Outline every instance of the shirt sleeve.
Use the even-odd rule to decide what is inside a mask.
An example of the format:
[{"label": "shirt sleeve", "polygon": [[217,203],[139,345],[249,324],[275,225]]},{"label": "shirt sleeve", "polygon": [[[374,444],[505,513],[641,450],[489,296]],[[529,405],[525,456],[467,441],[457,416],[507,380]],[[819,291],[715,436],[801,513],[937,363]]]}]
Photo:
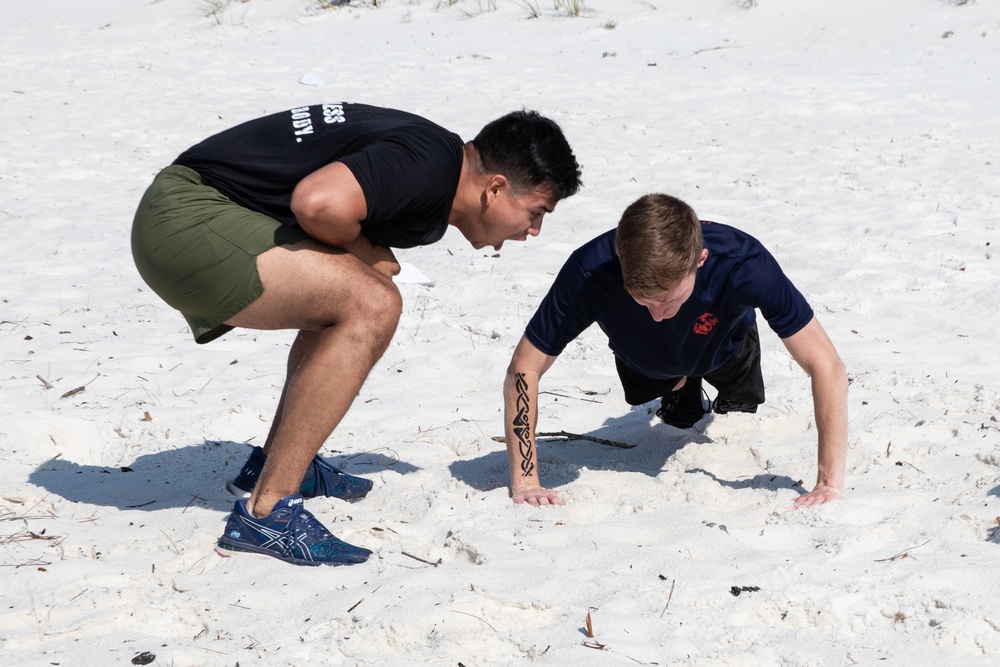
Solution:
[{"label": "shirt sleeve", "polygon": [[368,214],[361,226],[377,225],[388,220],[397,220],[408,217],[419,218],[450,202],[453,197],[461,162],[456,160],[453,148],[439,137],[412,132],[407,135],[384,138],[340,159],[352,172],[358,180],[366,199]]},{"label": "shirt sleeve", "polygon": [[764,246],[754,239],[747,249],[744,259],[733,273],[732,287],[746,304],[759,310],[773,331],[781,338],[788,338],[804,328],[813,318],[814,312],[804,297],[786,276],[773,256]]},{"label": "shirt sleeve", "polygon": [[578,251],[571,255],[560,271],[552,286],[529,322],[525,332],[528,339],[543,353],[552,356],[559,356],[569,343],[595,322],[590,295],[590,274],[583,268]]}]

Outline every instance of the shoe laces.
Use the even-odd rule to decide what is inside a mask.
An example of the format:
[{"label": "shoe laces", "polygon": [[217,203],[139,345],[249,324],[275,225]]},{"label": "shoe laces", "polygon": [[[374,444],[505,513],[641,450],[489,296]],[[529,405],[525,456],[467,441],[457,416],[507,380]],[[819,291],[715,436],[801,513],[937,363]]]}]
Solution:
[{"label": "shoe laces", "polygon": [[288,549],[299,541],[299,535],[313,542],[328,539],[334,536],[301,504],[294,507],[290,507],[283,511],[290,512],[288,528],[280,539]]}]

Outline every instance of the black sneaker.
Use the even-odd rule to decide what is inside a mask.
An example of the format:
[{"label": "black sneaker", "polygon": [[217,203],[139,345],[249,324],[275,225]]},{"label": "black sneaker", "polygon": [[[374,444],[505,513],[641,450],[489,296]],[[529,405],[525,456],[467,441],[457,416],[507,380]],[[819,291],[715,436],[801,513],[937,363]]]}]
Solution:
[{"label": "black sneaker", "polygon": [[753,404],[736,403],[729,401],[722,401],[716,400],[713,405],[713,411],[718,414],[726,414],[732,412],[756,413],[759,405]]},{"label": "black sneaker", "polygon": [[702,394],[701,378],[692,378],[688,377],[681,388],[662,397],[661,406],[656,415],[665,423],[680,429],[687,429],[693,426],[708,412],[703,401]]}]

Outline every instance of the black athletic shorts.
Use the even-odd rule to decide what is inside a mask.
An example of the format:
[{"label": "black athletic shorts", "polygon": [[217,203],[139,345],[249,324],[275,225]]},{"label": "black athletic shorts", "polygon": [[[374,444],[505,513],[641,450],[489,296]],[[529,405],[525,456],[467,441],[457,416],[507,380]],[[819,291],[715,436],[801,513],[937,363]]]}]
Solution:
[{"label": "black athletic shorts", "polygon": [[[731,358],[720,367],[704,375],[703,379],[717,389],[718,395],[713,405],[714,411],[721,414],[732,411],[747,412],[756,412],[757,406],[765,401],[764,384],[760,364],[761,356],[758,330],[755,323],[748,333],[743,344]],[[654,379],[643,375],[628,366],[616,356],[616,366],[624,391],[626,401],[631,405],[639,405],[661,397],[672,391],[681,378]]]}]

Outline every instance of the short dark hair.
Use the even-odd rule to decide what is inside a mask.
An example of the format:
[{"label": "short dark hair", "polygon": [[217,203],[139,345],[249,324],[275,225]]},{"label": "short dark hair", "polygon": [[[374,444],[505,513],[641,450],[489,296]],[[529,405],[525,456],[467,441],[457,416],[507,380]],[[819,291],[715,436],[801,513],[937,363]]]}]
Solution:
[{"label": "short dark hair", "polygon": [[560,127],[553,121],[534,111],[522,110],[510,113],[487,124],[471,143],[477,148],[483,171],[504,175],[510,182],[513,189],[523,191],[545,186],[553,187],[558,198],[563,199],[576,193],[581,186],[579,165]]}]

